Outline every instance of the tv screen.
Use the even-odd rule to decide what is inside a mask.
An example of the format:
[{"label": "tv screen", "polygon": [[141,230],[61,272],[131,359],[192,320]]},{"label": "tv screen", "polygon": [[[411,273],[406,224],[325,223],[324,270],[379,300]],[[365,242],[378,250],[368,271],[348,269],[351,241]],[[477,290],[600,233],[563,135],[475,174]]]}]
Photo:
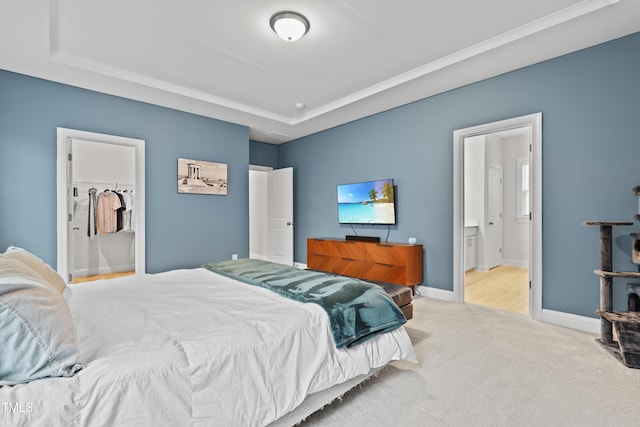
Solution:
[{"label": "tv screen", "polygon": [[338,217],[340,224],[378,224],[391,225],[396,223],[395,192],[393,179],[387,179],[383,180],[371,181],[348,184],[337,185]]}]

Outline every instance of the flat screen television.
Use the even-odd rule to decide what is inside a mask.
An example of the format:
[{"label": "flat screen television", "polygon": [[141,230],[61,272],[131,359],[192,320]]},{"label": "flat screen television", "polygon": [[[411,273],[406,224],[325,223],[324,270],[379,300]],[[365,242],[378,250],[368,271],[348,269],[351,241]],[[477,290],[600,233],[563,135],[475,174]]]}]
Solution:
[{"label": "flat screen television", "polygon": [[383,179],[385,180],[370,181],[337,185],[338,217],[340,224],[376,224],[391,225],[396,224],[396,204],[394,183],[393,179]]}]

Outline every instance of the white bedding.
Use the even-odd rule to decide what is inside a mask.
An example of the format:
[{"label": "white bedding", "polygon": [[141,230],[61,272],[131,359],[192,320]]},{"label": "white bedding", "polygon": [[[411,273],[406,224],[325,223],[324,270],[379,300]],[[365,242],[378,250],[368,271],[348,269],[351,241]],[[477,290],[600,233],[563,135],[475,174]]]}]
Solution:
[{"label": "white bedding", "polygon": [[65,294],[77,329],[80,361],[86,366],[72,378],[49,378],[18,385],[0,387],[0,426],[262,426],[280,418],[300,404],[308,394],[323,390],[386,364],[392,360],[416,360],[412,345],[403,327],[348,349],[336,349],[327,316],[319,306],[291,301],[264,289],[235,281],[204,269],[190,269],[68,286]]}]

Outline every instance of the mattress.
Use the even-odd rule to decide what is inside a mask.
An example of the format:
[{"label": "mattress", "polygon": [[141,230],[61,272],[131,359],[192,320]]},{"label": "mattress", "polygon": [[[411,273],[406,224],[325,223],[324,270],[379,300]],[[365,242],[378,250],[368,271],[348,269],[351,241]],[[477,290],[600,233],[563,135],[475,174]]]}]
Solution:
[{"label": "mattress", "polygon": [[350,348],[336,348],[326,313],[319,306],[286,299],[266,289],[242,283],[201,268],[196,268],[72,285],[64,291],[77,329],[80,361],[85,367],[72,377],[40,379],[26,384],[0,387],[0,425],[42,426],[263,426],[275,421],[300,405],[307,396],[365,374],[394,360],[416,360],[407,332],[402,327]]}]

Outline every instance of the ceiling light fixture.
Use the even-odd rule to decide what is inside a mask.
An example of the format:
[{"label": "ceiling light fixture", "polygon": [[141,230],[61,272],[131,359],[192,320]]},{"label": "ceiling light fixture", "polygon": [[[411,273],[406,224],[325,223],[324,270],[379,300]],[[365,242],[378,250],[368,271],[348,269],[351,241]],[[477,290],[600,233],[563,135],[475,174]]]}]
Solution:
[{"label": "ceiling light fixture", "polygon": [[293,42],[299,39],[308,32],[310,25],[308,20],[300,14],[290,11],[282,11],[284,12],[279,12],[273,15],[270,20],[270,25],[274,32],[285,41]]}]

